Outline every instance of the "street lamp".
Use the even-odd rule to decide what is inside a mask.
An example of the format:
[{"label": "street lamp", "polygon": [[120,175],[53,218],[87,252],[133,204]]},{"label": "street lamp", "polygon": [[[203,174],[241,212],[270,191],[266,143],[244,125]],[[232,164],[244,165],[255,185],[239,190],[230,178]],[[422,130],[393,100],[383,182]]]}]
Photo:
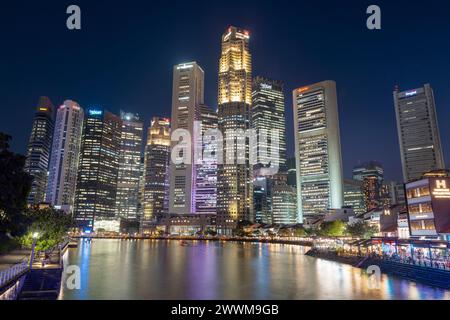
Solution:
[{"label": "street lamp", "polygon": [[32,235],[33,241],[31,254],[29,267],[32,269],[32,266],[34,258],[36,243],[39,236],[39,234],[38,232],[34,232]]}]

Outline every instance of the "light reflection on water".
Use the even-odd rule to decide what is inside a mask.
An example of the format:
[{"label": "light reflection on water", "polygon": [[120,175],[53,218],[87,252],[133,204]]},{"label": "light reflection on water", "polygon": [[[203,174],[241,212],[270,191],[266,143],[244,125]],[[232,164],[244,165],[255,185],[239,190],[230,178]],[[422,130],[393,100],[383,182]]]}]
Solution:
[{"label": "light reflection on water", "polygon": [[306,248],[295,245],[201,241],[192,242],[191,246],[183,246],[177,241],[142,240],[138,241],[122,240],[94,240],[90,243],[81,241],[77,249],[71,249],[66,256],[66,263],[79,265],[81,272],[81,290],[69,290],[64,285],[59,299],[253,299],[441,299],[450,299],[450,292],[389,276],[382,275],[379,289],[370,289],[369,279],[363,270],[346,265],[305,256]]}]

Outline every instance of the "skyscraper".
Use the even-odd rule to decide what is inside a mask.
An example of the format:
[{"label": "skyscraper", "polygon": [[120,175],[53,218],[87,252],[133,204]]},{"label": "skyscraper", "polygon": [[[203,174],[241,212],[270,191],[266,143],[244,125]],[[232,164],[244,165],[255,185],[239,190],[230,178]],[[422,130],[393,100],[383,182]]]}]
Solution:
[{"label": "skyscraper", "polygon": [[80,153],[82,135],[84,116],[84,111],[75,101],[67,100],[57,110],[52,150],[49,171],[49,176],[46,195],[46,201],[52,205],[63,210],[69,214],[73,214],[75,194]]},{"label": "skyscraper", "polygon": [[145,178],[143,211],[144,211],[143,220],[160,220],[164,215],[168,213],[169,205],[169,180],[168,176],[169,172],[170,144],[171,144],[170,131],[170,120],[166,118],[154,117],[151,122],[148,132],[146,150],[145,149],[144,172]]},{"label": "skyscraper", "polygon": [[105,221],[117,220],[116,211],[117,177],[118,178],[120,146],[121,139],[122,121],[119,117],[107,111],[92,108],[87,110],[85,118],[78,177],[75,204],[75,217],[79,225],[85,227],[95,227],[96,222]]},{"label": "skyscraper", "polygon": [[[267,165],[273,161],[272,165],[278,165],[284,172],[286,169],[286,157],[285,106],[283,88],[283,84],[279,81],[268,79],[259,76],[253,79],[252,90],[251,125],[258,137],[257,144],[254,146],[257,158],[256,160],[258,164]],[[278,133],[278,150],[271,150],[271,138],[274,133]]]},{"label": "skyscraper", "polygon": [[[196,191],[195,187],[197,174],[194,162],[194,142],[196,138],[194,136],[194,122],[199,120],[198,115],[199,106],[204,103],[204,72],[196,62],[190,62],[181,64],[174,66],[173,75],[172,114],[171,118],[173,135],[178,136],[179,129],[184,129],[187,137],[181,132],[182,142],[188,144],[186,149],[189,154],[183,154],[185,161],[182,163],[176,163],[170,162],[170,183],[169,212],[176,214],[188,214],[196,212]],[[172,149],[180,142],[176,141],[172,143]]]},{"label": "skyscraper", "polygon": [[356,214],[362,214],[366,212],[366,208],[365,197],[363,190],[363,184],[361,181],[349,179],[344,179],[344,207],[351,207]]},{"label": "skyscraper", "polygon": [[405,203],[405,194],[404,187],[403,183],[393,182],[395,181],[391,181],[387,182],[383,182],[380,193],[380,198],[381,204],[385,206],[400,205],[404,205]]},{"label": "skyscraper", "polygon": [[254,220],[253,209],[253,188],[252,181],[253,177],[250,159],[249,137],[245,133],[250,127],[250,111],[252,100],[252,78],[251,55],[249,49],[249,32],[231,26],[222,36],[222,47],[219,65],[218,112],[218,127],[224,136],[223,149],[223,162],[218,165],[217,188],[217,224],[219,233],[230,233],[239,220]]},{"label": "skyscraper", "polygon": [[275,185],[272,190],[272,223],[279,224],[295,224],[298,222],[297,217],[297,203],[296,188],[290,186],[286,185]]},{"label": "skyscraper", "polygon": [[119,166],[116,201],[116,211],[119,218],[127,220],[137,221],[139,197],[139,182],[141,171],[141,155],[143,132],[143,123],[139,120],[139,116],[136,114],[121,112],[122,125],[120,147]]},{"label": "skyscraper", "polygon": [[335,81],[325,81],[296,89],[293,92],[295,147],[297,182],[298,221],[303,223],[303,220],[323,215],[330,209],[340,209],[343,204],[343,185],[341,151],[336,86]]},{"label": "skyscraper", "polygon": [[368,211],[373,209],[381,205],[381,189],[383,184],[384,176],[384,171],[382,166],[380,162],[374,161],[368,161],[354,167],[353,170],[353,179],[362,182],[366,210]]},{"label": "skyscraper", "polygon": [[52,138],[54,127],[54,106],[48,97],[40,97],[36,110],[30,137],[27,149],[27,157],[24,168],[24,171],[31,175],[33,179],[30,193],[28,197],[28,204],[38,204],[44,201],[47,179],[47,174],[52,144]]},{"label": "skyscraper", "polygon": [[[201,214],[216,214],[217,204],[217,157],[203,157],[195,165],[195,177],[196,181],[195,192],[195,212]],[[199,105],[197,113],[198,113],[197,117],[201,125],[201,132],[198,132],[198,136],[195,137],[198,147],[201,147],[201,151],[208,152],[208,148],[214,149],[217,145],[217,141],[206,141],[209,133],[213,134],[217,129],[218,124],[217,113],[209,107],[205,105]]]},{"label": "skyscraper", "polygon": [[427,83],[423,87],[406,91],[400,92],[397,87],[393,93],[395,109],[397,121],[397,126],[404,181],[405,182],[420,179],[423,174],[430,171],[445,168],[437,119],[433,89]]}]

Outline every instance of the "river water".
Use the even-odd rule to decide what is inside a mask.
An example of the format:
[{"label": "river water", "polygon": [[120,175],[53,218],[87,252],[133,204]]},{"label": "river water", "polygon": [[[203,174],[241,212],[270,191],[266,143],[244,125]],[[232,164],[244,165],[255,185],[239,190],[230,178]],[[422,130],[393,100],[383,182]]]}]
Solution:
[{"label": "river water", "polygon": [[71,281],[64,277],[60,299],[227,299],[421,299],[450,299],[450,292],[390,276],[383,275],[377,285],[363,270],[346,265],[303,255],[308,248],[295,245],[202,241],[190,242],[188,246],[182,246],[179,241],[145,240],[111,240],[97,239],[90,242],[84,241],[80,242],[78,248],[69,249],[65,257],[66,269],[68,265],[78,265],[80,272],[80,289],[69,289],[66,282],[75,283],[72,276]]}]

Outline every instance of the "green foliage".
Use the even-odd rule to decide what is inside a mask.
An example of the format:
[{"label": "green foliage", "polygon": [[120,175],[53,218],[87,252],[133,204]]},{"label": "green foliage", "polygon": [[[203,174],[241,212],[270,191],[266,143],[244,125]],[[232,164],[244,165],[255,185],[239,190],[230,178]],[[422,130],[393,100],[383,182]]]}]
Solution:
[{"label": "green foliage", "polygon": [[350,235],[354,237],[364,238],[367,239],[371,237],[378,232],[377,228],[376,227],[369,224],[368,222],[364,221],[358,221],[358,222],[351,224],[347,225],[346,230],[346,232]]},{"label": "green foliage", "polygon": [[297,237],[304,237],[308,235],[308,234],[305,228],[301,226],[297,226],[299,227],[295,227],[294,232],[294,236]]},{"label": "green foliage", "polygon": [[25,156],[14,153],[9,150],[9,142],[12,137],[0,132],[0,235],[6,236],[11,239],[16,236],[20,236],[24,234],[30,222],[29,217],[24,213],[27,205],[27,198],[31,188],[32,177],[28,174],[24,172]]},{"label": "green foliage", "polygon": [[39,251],[51,249],[63,240],[66,236],[68,231],[75,225],[73,219],[62,211],[48,208],[46,209],[36,210],[30,211],[30,216],[33,221],[26,234],[21,237],[21,244],[27,247],[32,247],[33,239],[32,237],[33,233],[38,233],[38,239],[36,243],[36,250]]},{"label": "green foliage", "polygon": [[343,236],[345,233],[346,226],[344,222],[340,220],[334,220],[336,221],[324,222],[322,223],[318,232],[319,235],[323,236],[334,237]]}]

